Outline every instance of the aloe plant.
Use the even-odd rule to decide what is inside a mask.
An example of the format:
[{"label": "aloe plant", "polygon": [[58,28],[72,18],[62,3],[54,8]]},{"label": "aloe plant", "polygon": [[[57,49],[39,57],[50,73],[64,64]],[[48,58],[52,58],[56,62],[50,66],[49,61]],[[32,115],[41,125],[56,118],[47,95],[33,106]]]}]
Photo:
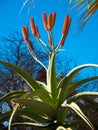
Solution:
[{"label": "aloe plant", "polygon": [[[17,73],[20,77],[24,79],[24,80],[31,89],[31,91],[29,92],[17,91],[13,91],[4,96],[0,98],[0,102],[12,101],[14,104],[13,110],[9,112],[0,115],[0,123],[4,122],[4,121],[8,120],[9,122],[8,130],[11,130],[11,127],[25,126],[29,126],[33,127],[37,130],[41,130],[39,129],[46,130],[56,130],[54,129],[61,130],[77,130],[79,125],[86,125],[86,124],[92,129],[90,130],[94,130],[94,126],[84,113],[84,108],[82,111],[76,102],[83,98],[88,96],[98,95],[98,93],[96,92],[84,92],[72,95],[72,91],[73,92],[82,85],[93,80],[94,80],[98,79],[98,76],[94,76],[89,78],[84,79],[79,81],[73,82],[73,79],[80,70],[90,67],[98,67],[98,65],[96,64],[86,64],[78,66],[73,69],[64,77],[58,82],[57,79],[55,58],[57,53],[61,52],[61,47],[63,46],[69,31],[70,26],[71,22],[71,19],[67,14],[64,20],[64,23],[62,31],[62,36],[59,43],[55,46],[52,32],[54,25],[56,16],[55,12],[50,14],[47,19],[47,17],[45,11],[42,15],[44,27],[48,34],[48,40],[49,44],[48,45],[43,42],[39,33],[37,25],[35,23],[33,18],[30,19],[31,30],[33,34],[41,45],[44,50],[48,56],[49,58],[49,64],[47,68],[40,60],[39,60],[34,51],[33,45],[31,41],[29,39],[28,31],[28,27],[23,26],[22,29],[23,37],[32,56],[46,71],[47,77],[46,75],[47,81],[46,83],[45,83],[34,80],[27,72],[18,66],[14,65],[14,64],[3,61],[0,61],[0,63],[6,66],[7,67],[9,67]],[[14,119],[20,117],[26,121],[24,122],[14,122]],[[81,124],[79,120],[75,120],[73,119],[77,116],[78,116],[83,120]],[[96,103],[92,103],[97,107]],[[91,109],[89,108],[89,106],[87,110]]]}]

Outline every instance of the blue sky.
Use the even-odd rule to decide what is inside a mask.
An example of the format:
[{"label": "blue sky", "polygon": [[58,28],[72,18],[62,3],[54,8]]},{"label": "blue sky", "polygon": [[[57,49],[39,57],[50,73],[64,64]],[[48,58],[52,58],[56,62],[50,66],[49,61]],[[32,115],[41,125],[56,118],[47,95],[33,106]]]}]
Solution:
[{"label": "blue sky", "polygon": [[[20,15],[19,12],[23,3],[23,1],[21,0],[0,0],[0,40],[2,36],[8,36],[10,32],[17,30],[19,30],[21,33],[21,29],[22,25],[28,25],[29,27],[29,19],[30,17],[34,17],[36,24],[37,24],[42,37],[44,40],[45,41],[47,40],[46,37],[47,36],[45,31],[44,30],[42,22],[42,12],[44,11],[48,14],[55,11],[57,12],[57,14],[55,26],[53,31],[55,42],[56,45],[58,43],[61,36],[61,32],[64,18],[67,12],[68,7],[65,2],[67,0],[35,0],[31,7],[29,2],[22,11]],[[77,18],[78,20],[78,15],[71,15],[74,13],[69,12],[69,14],[72,18],[73,19],[72,22],[68,37],[67,38],[64,46],[62,47],[66,50],[65,51],[61,53],[60,57],[63,59],[66,55],[74,58],[76,63],[78,64],[89,63],[98,63],[98,35],[98,19],[96,15],[98,14],[96,14],[89,20],[82,32],[81,32],[76,35],[75,34],[77,27],[78,29],[78,25]],[[30,12],[28,11],[29,9],[30,6]],[[0,42],[1,45],[3,43],[1,42]]]}]

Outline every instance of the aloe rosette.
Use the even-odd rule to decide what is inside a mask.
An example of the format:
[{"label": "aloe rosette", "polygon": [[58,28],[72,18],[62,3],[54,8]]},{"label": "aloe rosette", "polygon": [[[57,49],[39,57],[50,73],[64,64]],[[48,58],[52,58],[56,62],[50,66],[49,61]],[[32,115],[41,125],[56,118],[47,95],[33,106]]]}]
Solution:
[{"label": "aloe rosette", "polygon": [[[48,45],[43,42],[37,26],[35,23],[33,18],[30,18],[30,22],[31,30],[33,34],[41,45],[44,50],[45,51],[49,58],[49,64],[47,68],[40,60],[39,60],[34,51],[33,45],[29,38],[28,31],[28,27],[24,26],[22,28],[23,37],[32,56],[46,71],[47,77],[46,75],[47,81],[46,83],[45,83],[34,80],[27,72],[18,66],[14,65],[14,64],[3,61],[0,61],[0,63],[10,68],[16,72],[20,77],[24,79],[24,80],[31,89],[31,91],[29,92],[17,91],[13,91],[2,97],[0,99],[1,102],[12,101],[14,104],[13,110],[9,112],[0,115],[0,123],[4,122],[4,121],[8,120],[9,122],[8,130],[11,130],[11,127],[25,126],[29,126],[33,127],[37,130],[41,130],[39,129],[46,130],[56,130],[54,129],[61,130],[77,130],[79,125],[83,125],[87,124],[91,129],[92,130],[94,130],[94,126],[84,113],[84,108],[82,111],[76,102],[83,98],[91,96],[96,95],[97,97],[98,93],[96,92],[83,92],[72,95],[70,94],[73,92],[82,85],[88,82],[98,79],[98,76],[95,76],[77,81],[73,83],[73,79],[80,70],[90,67],[98,67],[98,65],[96,64],[86,64],[78,66],[73,69],[64,77],[58,82],[57,79],[56,68],[56,64],[55,60],[56,54],[60,52],[62,46],[63,46],[69,31],[70,26],[71,22],[71,19],[67,14],[64,20],[64,23],[62,31],[62,35],[59,43],[55,46],[52,31],[55,23],[56,13],[52,13],[47,17],[45,11],[42,15],[44,27],[48,34]],[[14,119],[20,117],[26,121],[20,122],[14,122]],[[75,120],[73,119],[77,116],[78,116],[83,120],[81,124],[79,120]],[[93,102],[93,107],[94,105],[98,107],[96,102]],[[89,106],[87,110],[91,109],[89,108]]]}]

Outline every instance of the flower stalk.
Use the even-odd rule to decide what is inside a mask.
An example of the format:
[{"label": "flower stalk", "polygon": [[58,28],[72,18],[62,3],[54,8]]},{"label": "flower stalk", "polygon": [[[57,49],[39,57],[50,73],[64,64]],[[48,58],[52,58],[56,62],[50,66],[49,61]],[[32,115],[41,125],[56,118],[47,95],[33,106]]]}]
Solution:
[{"label": "flower stalk", "polygon": [[[30,25],[32,33],[37,39],[40,44],[48,56],[49,58],[49,65],[47,69],[44,64],[39,60],[34,52],[33,46],[31,42],[28,37],[28,27],[24,27],[23,25],[22,29],[24,41],[26,42],[29,47],[30,52],[34,59],[41,65],[45,68],[47,75],[47,82],[48,90],[55,102],[56,102],[58,97],[56,89],[56,85],[57,87],[56,74],[55,57],[56,53],[60,51],[60,49],[64,44],[66,38],[68,34],[70,25],[71,23],[71,19],[67,14],[64,21],[64,24],[62,30],[62,36],[60,41],[57,45],[57,47],[54,46],[54,42],[52,32],[55,22],[56,16],[56,12],[49,14],[48,18],[45,12],[42,14],[43,24],[45,29],[48,33],[48,40],[49,46],[43,42],[43,41],[40,36],[37,25],[35,23],[33,18],[30,18]],[[48,50],[49,48],[49,52]],[[55,105],[57,105],[56,103]]]}]

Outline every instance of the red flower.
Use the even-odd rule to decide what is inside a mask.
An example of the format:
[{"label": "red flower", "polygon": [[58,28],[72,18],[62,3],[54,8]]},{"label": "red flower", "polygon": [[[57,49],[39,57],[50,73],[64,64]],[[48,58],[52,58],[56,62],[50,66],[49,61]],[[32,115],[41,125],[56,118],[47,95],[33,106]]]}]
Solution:
[{"label": "red flower", "polygon": [[33,47],[32,43],[28,38],[28,27],[23,26],[22,28],[22,32],[24,40],[27,44],[31,52],[32,50],[33,52]]},{"label": "red flower", "polygon": [[39,40],[40,36],[37,25],[35,25],[34,20],[33,18],[30,18],[30,23],[32,32],[36,37],[37,38],[38,38]]},{"label": "red flower", "polygon": [[62,36],[63,34],[61,41],[60,42],[60,46],[63,46],[66,38],[67,37],[70,26],[71,22],[71,19],[67,14],[64,21],[64,23],[62,31]]},{"label": "red flower", "polygon": [[46,31],[47,30],[51,31],[54,25],[56,16],[56,12],[53,13],[48,16],[48,19],[47,19],[45,11],[42,15],[44,27]]}]

